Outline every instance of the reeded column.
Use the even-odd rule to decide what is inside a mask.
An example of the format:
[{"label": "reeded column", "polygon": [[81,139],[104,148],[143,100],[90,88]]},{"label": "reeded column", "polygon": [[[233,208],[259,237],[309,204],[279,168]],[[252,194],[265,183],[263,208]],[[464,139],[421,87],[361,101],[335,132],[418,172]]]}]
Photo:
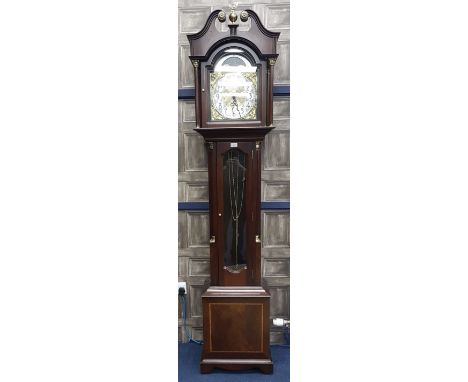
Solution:
[{"label": "reeded column", "polygon": [[201,124],[200,119],[200,115],[201,113],[199,112],[200,108],[200,101],[201,97],[200,88],[199,82],[200,70],[199,60],[195,59],[192,59],[192,64],[194,68],[195,89],[195,93],[196,123],[196,128],[199,128]]},{"label": "reeded column", "polygon": [[266,124],[267,126],[271,126],[273,122],[273,87],[274,71],[274,67],[276,60],[276,58],[269,58],[268,60],[267,73],[267,109],[268,113],[266,117]]}]

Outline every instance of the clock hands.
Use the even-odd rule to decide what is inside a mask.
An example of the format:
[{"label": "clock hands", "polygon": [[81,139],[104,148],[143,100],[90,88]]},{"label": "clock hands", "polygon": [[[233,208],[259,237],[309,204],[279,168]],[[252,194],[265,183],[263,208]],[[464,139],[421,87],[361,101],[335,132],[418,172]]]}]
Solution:
[{"label": "clock hands", "polygon": [[[232,101],[231,105],[236,107],[238,114],[239,114],[239,118],[242,119],[242,118],[238,105],[237,101],[236,96],[232,96]],[[233,108],[234,110],[234,107]]]}]

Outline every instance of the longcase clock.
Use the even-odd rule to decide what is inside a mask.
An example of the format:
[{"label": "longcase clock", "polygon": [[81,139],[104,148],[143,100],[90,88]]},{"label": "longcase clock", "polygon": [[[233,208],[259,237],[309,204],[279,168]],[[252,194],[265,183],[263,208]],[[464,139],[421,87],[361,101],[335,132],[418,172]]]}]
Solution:
[{"label": "longcase clock", "polygon": [[238,11],[233,6],[227,14],[222,9],[212,12],[201,32],[188,36],[195,79],[196,131],[205,138],[208,155],[210,237],[210,285],[202,295],[203,313],[203,351],[200,365],[202,373],[210,372],[215,367],[230,370],[258,368],[267,374],[273,371],[269,339],[269,322],[270,294],[262,284],[261,271],[260,200],[261,162],[261,149],[265,135],[272,130],[273,100],[273,69],[277,57],[276,48],[279,33],[268,31],[262,24],[256,13],[250,10]]}]

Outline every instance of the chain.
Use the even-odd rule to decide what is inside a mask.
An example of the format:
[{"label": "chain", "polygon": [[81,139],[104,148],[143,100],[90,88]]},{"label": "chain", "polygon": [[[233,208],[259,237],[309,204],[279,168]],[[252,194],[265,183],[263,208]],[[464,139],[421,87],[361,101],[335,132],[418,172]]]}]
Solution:
[{"label": "chain", "polygon": [[[245,187],[245,167],[242,174],[242,190],[240,194],[240,208],[238,204],[239,194],[239,169],[241,166],[239,152],[237,152],[237,158],[233,154],[234,150],[230,150],[228,153],[228,176],[231,216],[234,222],[235,230],[235,250],[236,264],[238,264],[238,251],[239,229],[239,218],[241,214],[243,206],[244,193]],[[234,178],[234,164],[237,160],[236,173]]]}]

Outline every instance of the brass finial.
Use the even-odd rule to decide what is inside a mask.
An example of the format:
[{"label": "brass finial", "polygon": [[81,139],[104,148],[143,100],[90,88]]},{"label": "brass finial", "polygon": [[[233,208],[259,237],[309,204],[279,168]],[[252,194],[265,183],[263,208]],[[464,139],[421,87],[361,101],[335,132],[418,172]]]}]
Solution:
[{"label": "brass finial", "polygon": [[224,11],[220,11],[218,14],[218,19],[220,22],[224,22],[226,19],[226,13]]},{"label": "brass finial", "polygon": [[234,2],[230,4],[230,11],[229,18],[232,23],[235,23],[233,22],[237,21],[237,17],[238,17],[236,12],[235,11],[238,5],[238,2]]},{"label": "brass finial", "polygon": [[232,2],[229,6],[231,11],[232,11],[236,10],[238,6],[238,2]]},{"label": "brass finial", "polygon": [[240,13],[240,17],[241,21],[246,22],[248,19],[248,12],[245,10],[244,10]]}]

